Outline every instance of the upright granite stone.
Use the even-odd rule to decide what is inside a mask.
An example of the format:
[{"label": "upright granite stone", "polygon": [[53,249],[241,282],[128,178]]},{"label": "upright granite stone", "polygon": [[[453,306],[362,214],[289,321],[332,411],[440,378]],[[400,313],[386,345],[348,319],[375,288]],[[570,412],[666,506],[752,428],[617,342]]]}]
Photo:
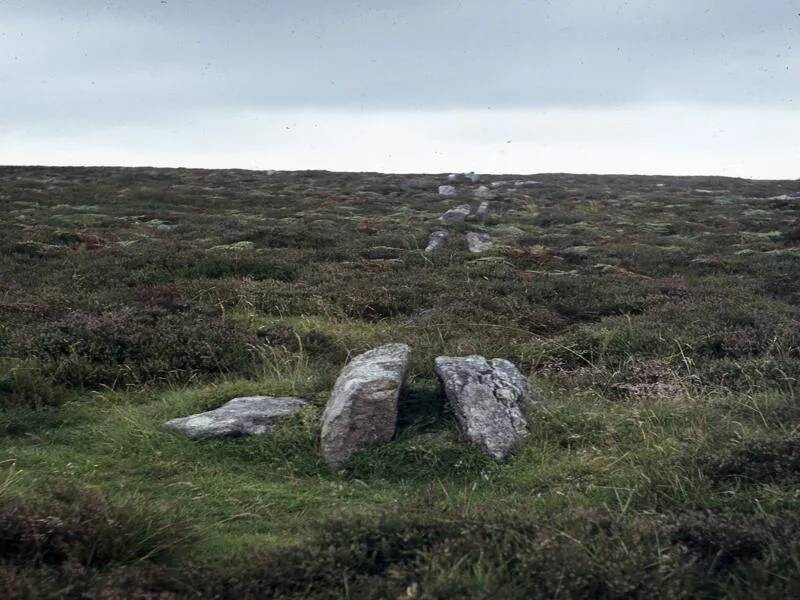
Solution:
[{"label": "upright granite stone", "polygon": [[537,394],[531,391],[526,379],[511,362],[501,359],[486,360],[483,356],[472,355],[463,357],[440,356],[435,359],[435,369],[463,435],[478,446],[480,450],[497,461],[505,459],[515,446],[521,437],[527,433],[526,406],[540,402]]},{"label": "upright granite stone", "polygon": [[444,230],[436,230],[431,233],[429,239],[427,247],[425,248],[425,252],[428,253],[432,252],[439,248],[445,244],[449,238],[449,233]]},{"label": "upright granite stone", "polygon": [[480,203],[475,216],[480,223],[484,223],[488,215],[489,207],[489,201],[484,201]]},{"label": "upright granite stone", "polygon": [[394,435],[397,417],[397,402],[405,377],[410,349],[406,344],[394,343],[378,347],[357,356],[342,370],[333,389],[322,418],[321,450],[323,458],[330,467],[336,468],[345,464],[356,451],[388,443]]},{"label": "upright granite stone", "polygon": [[466,239],[469,251],[473,253],[480,253],[489,250],[494,246],[488,233],[484,233],[470,232],[466,234]]},{"label": "upright granite stone", "polygon": [[466,204],[463,204],[448,210],[439,217],[439,221],[446,223],[451,223],[463,221],[470,215],[471,209],[470,205]]},{"label": "upright granite stone", "polygon": [[294,397],[253,396],[236,398],[213,410],[168,421],[164,427],[193,439],[201,439],[221,437],[232,437],[264,433],[278,420],[293,413],[302,406],[307,404],[306,400]]}]

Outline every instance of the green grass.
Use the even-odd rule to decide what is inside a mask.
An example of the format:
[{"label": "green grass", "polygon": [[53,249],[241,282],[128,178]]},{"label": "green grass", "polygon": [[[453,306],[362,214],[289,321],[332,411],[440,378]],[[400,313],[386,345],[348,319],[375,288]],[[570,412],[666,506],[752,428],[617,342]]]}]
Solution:
[{"label": "green grass", "polygon": [[[509,191],[494,201],[486,229],[499,243],[488,256],[474,257],[464,249],[462,223],[443,251],[428,257],[421,252],[435,216],[462,199],[443,200],[434,193],[441,177],[423,176],[428,188],[403,191],[403,176],[312,172],[267,174],[243,171],[5,168],[0,170],[0,490],[0,548],[0,594],[4,597],[310,597],[314,598],[585,597],[793,597],[800,586],[798,535],[800,325],[799,262],[792,258],[800,204],[766,199],[798,188],[796,183],[721,179],[538,175],[542,187]],[[388,341],[406,342],[413,348],[406,390],[400,400],[397,437],[391,444],[359,454],[343,472],[330,473],[318,455],[319,420],[333,382],[349,356]],[[530,434],[507,463],[497,465],[460,439],[432,369],[435,355],[472,353],[508,358],[521,367],[546,402],[530,412]],[[262,437],[194,443],[163,430],[163,422],[251,394],[293,394],[311,399],[311,405]],[[692,193],[695,188],[729,189],[724,202]]]}]

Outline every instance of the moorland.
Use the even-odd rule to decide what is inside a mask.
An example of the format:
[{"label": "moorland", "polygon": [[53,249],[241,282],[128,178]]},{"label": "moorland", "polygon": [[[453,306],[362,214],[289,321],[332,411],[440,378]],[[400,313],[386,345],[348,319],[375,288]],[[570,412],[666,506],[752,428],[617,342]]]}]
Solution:
[{"label": "moorland", "polygon": [[[456,198],[438,195],[446,175],[127,168],[1,167],[0,172],[0,597],[270,598],[800,597],[800,195],[800,181],[755,181],[733,178],[536,174],[537,185],[496,189],[486,221],[453,223],[448,244],[432,253],[423,252],[438,215],[458,204],[477,206],[472,184],[459,184]],[[359,454],[343,470],[331,471],[319,456],[319,421],[333,382],[350,356],[387,342],[403,342],[413,348],[394,441]],[[529,434],[506,462],[495,462],[461,439],[432,368],[436,355],[503,357],[517,365],[544,400],[529,415]],[[263,436],[191,442],[164,430],[163,422],[252,394],[298,395],[311,404]],[[466,232],[489,233],[494,246],[480,255],[469,252],[463,240]],[[485,184],[514,176],[482,176]]]}]

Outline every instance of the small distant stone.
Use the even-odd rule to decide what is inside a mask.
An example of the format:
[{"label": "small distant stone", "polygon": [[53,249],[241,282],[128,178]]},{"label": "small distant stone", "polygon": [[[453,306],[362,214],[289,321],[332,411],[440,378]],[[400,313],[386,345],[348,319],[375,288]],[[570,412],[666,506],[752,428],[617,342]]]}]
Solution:
[{"label": "small distant stone", "polygon": [[471,207],[467,203],[448,210],[439,217],[439,221],[446,223],[450,223],[463,221],[471,214]]},{"label": "small distant stone", "polygon": [[439,195],[444,196],[454,196],[457,194],[457,190],[455,186],[449,185],[443,185],[438,187],[438,191]]},{"label": "small distant stone", "polygon": [[301,407],[307,404],[306,400],[296,397],[252,396],[236,398],[213,410],[185,417],[177,418],[166,422],[165,428],[193,439],[204,439],[222,437],[233,437],[265,433],[278,420],[294,413]]},{"label": "small distant stone", "polygon": [[500,180],[502,181],[498,181],[490,183],[490,187],[493,189],[496,189],[509,186],[513,184],[513,182],[505,180]]},{"label": "small distant stone", "polygon": [[429,239],[427,247],[425,248],[425,252],[428,253],[432,252],[441,247],[444,246],[449,238],[449,233],[444,230],[436,230],[431,233]]},{"label": "small distant stone", "polygon": [[594,248],[590,246],[586,246],[579,245],[575,246],[568,247],[562,250],[562,254],[577,256],[584,256],[590,253]]},{"label": "small distant stone", "polygon": [[410,349],[406,344],[394,343],[375,348],[353,358],[341,372],[333,388],[322,419],[321,448],[322,457],[331,468],[343,466],[357,451],[387,443],[394,437],[397,418],[397,404],[401,387],[404,383]]},{"label": "small distant stone", "polygon": [[484,201],[480,203],[480,204],[476,212],[476,218],[479,222],[484,223],[488,215],[489,207],[489,201]]},{"label": "small distant stone", "polygon": [[463,435],[478,446],[481,451],[497,461],[503,461],[527,432],[526,409],[542,400],[531,390],[527,380],[511,362],[497,358],[488,360],[482,356],[473,355],[462,357],[439,356],[435,360],[435,370]]},{"label": "small distant stone", "polygon": [[531,180],[518,180],[514,182],[514,186],[520,188],[534,187],[539,185],[543,182]]},{"label": "small distant stone", "polygon": [[784,201],[791,200],[800,200],[800,192],[793,192],[795,193],[784,194],[768,198],[770,200],[780,200]]},{"label": "small distant stone", "polygon": [[214,246],[209,250],[216,251],[230,251],[237,252],[249,250],[255,248],[256,244],[251,241],[240,241],[235,243]]},{"label": "small distant stone", "polygon": [[490,250],[493,246],[490,236],[486,233],[470,232],[466,234],[466,239],[469,251],[473,253],[479,253]]},{"label": "small distant stone", "polygon": [[726,193],[729,191],[726,189],[721,189],[717,190],[709,189],[695,189],[694,191],[695,193],[704,194],[717,194]]},{"label": "small distant stone", "polygon": [[482,185],[475,189],[473,193],[476,198],[483,199],[490,199],[494,197],[494,195],[490,188],[484,185]]},{"label": "small distant stone", "polygon": [[468,172],[470,173],[466,173],[463,175],[473,183],[477,183],[481,181],[481,177],[480,175],[473,172]]}]

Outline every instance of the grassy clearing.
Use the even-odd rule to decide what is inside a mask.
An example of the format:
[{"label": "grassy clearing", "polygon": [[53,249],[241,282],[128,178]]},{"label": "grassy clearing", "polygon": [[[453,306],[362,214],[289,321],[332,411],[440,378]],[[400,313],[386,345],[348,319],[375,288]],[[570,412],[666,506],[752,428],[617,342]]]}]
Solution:
[{"label": "grassy clearing", "polygon": [[[439,177],[424,177],[413,187],[397,175],[224,171],[3,168],[0,175],[0,522],[0,591],[3,597],[242,597],[385,598],[634,596],[793,597],[800,586],[798,539],[800,316],[795,250],[799,205],[769,198],[797,188],[797,183],[695,178],[539,176],[541,188],[509,191],[495,201],[485,229],[500,243],[477,260],[463,248],[463,223],[442,252],[430,257],[421,253],[433,217],[461,199],[443,200],[434,194]],[[318,421],[332,383],[348,356],[387,341],[407,342],[413,349],[407,389],[401,399],[397,440],[361,455],[343,472],[331,474],[317,456]],[[527,372],[546,402],[530,414],[531,434],[507,464],[497,465],[460,440],[434,377],[432,359],[441,353],[507,357]],[[311,399],[312,405],[268,435],[247,439],[193,443],[163,431],[165,420],[217,406],[232,397],[250,394],[294,394]],[[693,192],[704,188],[729,190],[721,200]]]}]

